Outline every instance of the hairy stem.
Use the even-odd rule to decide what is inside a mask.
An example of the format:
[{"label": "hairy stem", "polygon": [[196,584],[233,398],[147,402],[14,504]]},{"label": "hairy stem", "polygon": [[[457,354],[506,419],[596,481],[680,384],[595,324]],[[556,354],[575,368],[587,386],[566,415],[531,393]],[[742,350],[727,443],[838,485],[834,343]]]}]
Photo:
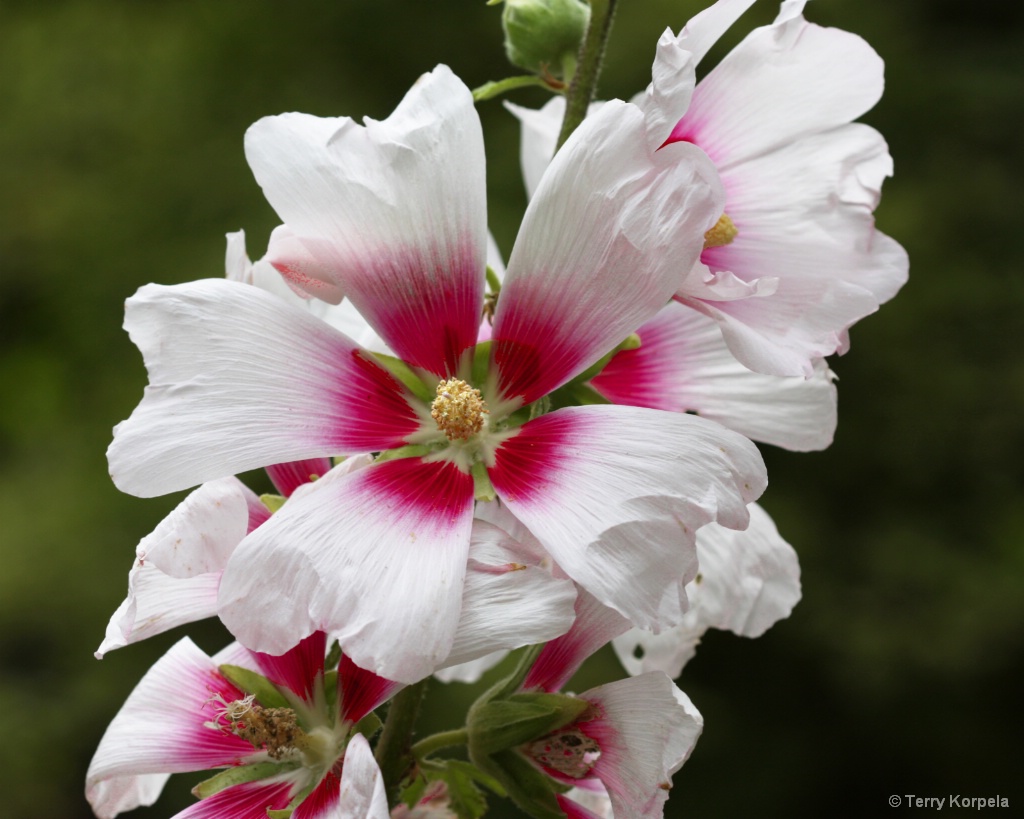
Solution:
[{"label": "hairy stem", "polygon": [[558,142],[559,148],[585,118],[589,104],[593,98],[600,73],[605,48],[610,32],[616,4],[616,0],[590,0],[591,14],[590,23],[579,53],[577,68],[566,96],[566,109]]},{"label": "hairy stem", "polygon": [[412,735],[426,687],[426,679],[400,691],[391,702],[381,735],[376,747],[374,755],[382,773],[389,806],[394,806],[397,802],[402,780],[414,762],[410,749]]}]

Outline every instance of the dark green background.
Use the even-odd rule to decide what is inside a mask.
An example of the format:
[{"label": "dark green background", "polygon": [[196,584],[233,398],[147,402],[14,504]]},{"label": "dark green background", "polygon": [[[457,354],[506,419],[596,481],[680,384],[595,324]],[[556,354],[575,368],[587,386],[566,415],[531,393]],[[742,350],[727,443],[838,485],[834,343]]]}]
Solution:
[{"label": "dark green background", "polygon": [[[1024,5],[1006,0],[817,0],[807,11],[812,20],[862,33],[886,59],[888,86],[882,103],[864,119],[885,133],[897,163],[877,220],[911,252],[911,281],[895,301],[854,329],[852,353],[832,364],[840,378],[840,431],[828,452],[799,455],[765,448],[772,484],[763,501],[802,558],[805,598],[792,617],[757,642],[711,633],[680,682],[707,718],[704,738],[676,781],[668,813],[674,816],[862,816],[886,814],[889,794],[1006,796],[1020,810],[1020,682],[1024,665],[1024,508],[1021,503],[1024,387],[1022,355],[1021,129],[1024,94]],[[385,117],[419,73],[445,61],[471,86],[506,75],[497,12],[479,0],[174,2],[7,2],[0,13],[0,588],[0,697],[4,732],[0,750],[0,814],[25,819],[90,816],[81,794],[85,769],[103,730],[141,674],[180,633],[92,659],[109,615],[122,599],[134,547],[180,497],[140,500],[118,494],[107,477],[104,454],[113,424],[130,414],[146,382],[140,357],[120,328],[123,300],[141,285],[223,275],[223,233],[245,227],[258,256],[275,219],[244,163],[241,134],[258,117],[284,110]],[[678,29],[698,6],[689,1],[622,0],[600,95],[626,97],[647,84],[655,39],[666,24]],[[517,127],[495,102],[481,106],[488,149],[491,223],[507,255],[524,204],[517,164]],[[192,779],[180,776],[157,807],[134,815],[168,816],[185,804]],[[435,687],[444,699],[427,710],[431,727],[452,727],[460,715],[447,704],[457,690]],[[189,630],[211,652],[224,642],[217,626]],[[738,28],[769,21],[777,6],[762,0]],[[578,690],[616,671],[607,656],[604,668],[586,669]],[[524,92],[515,99],[536,106],[543,98]]]}]

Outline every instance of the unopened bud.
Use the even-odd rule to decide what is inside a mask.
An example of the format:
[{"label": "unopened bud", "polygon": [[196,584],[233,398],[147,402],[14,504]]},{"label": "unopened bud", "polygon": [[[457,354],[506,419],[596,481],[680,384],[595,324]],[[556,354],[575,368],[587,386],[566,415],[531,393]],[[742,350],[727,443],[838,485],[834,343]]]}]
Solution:
[{"label": "unopened bud", "polygon": [[590,6],[578,0],[505,0],[502,19],[507,57],[512,64],[537,74],[547,74],[556,78],[563,78],[564,66],[573,64],[589,25]]}]

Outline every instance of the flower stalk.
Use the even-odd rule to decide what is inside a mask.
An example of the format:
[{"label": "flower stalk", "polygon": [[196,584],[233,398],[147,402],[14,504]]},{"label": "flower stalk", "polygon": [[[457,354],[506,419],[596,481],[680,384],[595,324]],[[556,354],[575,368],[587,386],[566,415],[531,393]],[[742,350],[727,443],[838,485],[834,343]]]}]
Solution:
[{"label": "flower stalk", "polygon": [[557,144],[559,149],[573,132],[584,120],[589,105],[593,98],[601,70],[605,48],[609,36],[614,15],[616,0],[591,0],[591,14],[589,26],[580,50],[576,68],[566,96],[566,109]]}]

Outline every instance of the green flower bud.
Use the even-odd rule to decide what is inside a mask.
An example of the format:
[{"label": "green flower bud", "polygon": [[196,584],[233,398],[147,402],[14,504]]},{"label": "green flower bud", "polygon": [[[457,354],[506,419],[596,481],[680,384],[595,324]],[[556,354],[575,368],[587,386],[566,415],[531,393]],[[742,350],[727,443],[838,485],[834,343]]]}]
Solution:
[{"label": "green flower bud", "polygon": [[565,66],[574,65],[576,55],[586,33],[590,17],[590,6],[580,0],[505,0],[502,19],[507,57],[512,64],[537,74],[549,74],[557,78],[563,78]]}]

